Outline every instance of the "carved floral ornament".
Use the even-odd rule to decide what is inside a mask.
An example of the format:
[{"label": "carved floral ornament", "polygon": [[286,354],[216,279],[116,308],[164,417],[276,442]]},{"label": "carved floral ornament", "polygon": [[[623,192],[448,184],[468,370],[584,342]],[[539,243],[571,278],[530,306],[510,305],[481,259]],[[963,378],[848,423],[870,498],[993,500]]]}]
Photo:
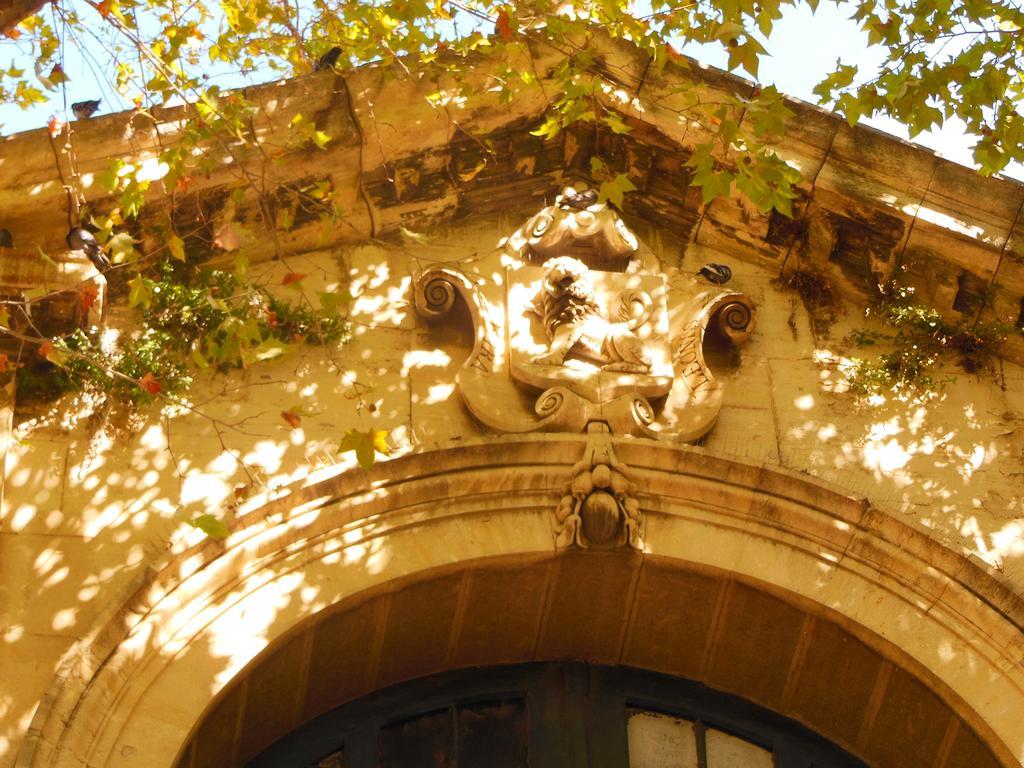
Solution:
[{"label": "carved floral ornament", "polygon": [[670,284],[653,253],[592,190],[569,187],[504,241],[509,263],[502,278],[487,280],[444,265],[424,270],[415,281],[415,306],[429,322],[444,319],[460,295],[469,309],[475,332],[474,347],[457,375],[457,384],[468,409],[481,423],[502,434],[537,431],[587,433],[590,437],[585,457],[575,466],[556,514],[557,544],[587,547],[642,546],[642,520],[627,468],[616,461],[610,438],[628,435],[692,443],[711,430],[721,407],[724,392],[703,358],[705,340],[737,344],[748,338],[754,327],[754,307],[749,298],[697,276]]}]

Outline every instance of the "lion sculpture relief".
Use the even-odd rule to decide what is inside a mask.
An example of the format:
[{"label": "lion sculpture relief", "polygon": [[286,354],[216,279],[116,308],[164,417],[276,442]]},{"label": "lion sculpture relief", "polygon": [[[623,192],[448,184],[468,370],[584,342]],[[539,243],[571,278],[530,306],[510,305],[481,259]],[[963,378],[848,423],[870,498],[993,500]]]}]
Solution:
[{"label": "lion sculpture relief", "polygon": [[540,318],[547,334],[549,351],[543,355],[533,358],[532,363],[546,365],[563,365],[567,357],[573,354],[600,364],[602,370],[632,373],[650,373],[652,362],[635,330],[646,322],[651,313],[651,298],[641,291],[627,291],[620,295],[618,322],[609,321],[603,314],[597,300],[589,269],[583,262],[569,256],[561,256],[547,260],[542,266],[546,270],[541,289],[528,310]]}]

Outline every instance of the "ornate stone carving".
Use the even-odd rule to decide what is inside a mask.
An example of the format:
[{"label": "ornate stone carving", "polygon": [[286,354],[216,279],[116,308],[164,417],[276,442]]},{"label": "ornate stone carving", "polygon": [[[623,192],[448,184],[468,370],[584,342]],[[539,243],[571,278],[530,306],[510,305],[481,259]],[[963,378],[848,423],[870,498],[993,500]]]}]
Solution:
[{"label": "ornate stone carving", "polygon": [[[704,360],[703,345],[713,339],[725,344],[742,342],[754,328],[753,302],[736,291],[726,291],[692,275],[672,283],[656,270],[640,267],[658,262],[634,236],[630,249],[610,248],[609,232],[629,232],[613,210],[596,202],[595,196],[569,188],[537,216],[558,214],[562,234],[545,237],[551,226],[527,224],[508,239],[507,249],[524,255],[524,263],[507,264],[504,273],[478,278],[448,267],[434,267],[418,275],[415,285],[415,304],[420,314],[432,322],[448,315],[459,295],[465,301],[475,326],[475,345],[456,378],[467,407],[479,421],[499,432],[557,431],[580,432],[593,422],[603,422],[617,435],[633,435],[691,441],[699,438],[712,427],[722,403],[722,389]],[[615,272],[594,267],[600,254],[614,254]],[[587,228],[578,219],[585,212],[604,223]],[[540,267],[531,265],[539,254],[555,254]],[[522,234],[526,229],[541,233],[529,239]]]},{"label": "ornate stone carving", "polygon": [[643,521],[635,494],[635,486],[629,477],[628,469],[616,458],[611,441],[611,433],[607,425],[600,422],[592,422],[588,428],[589,437],[583,458],[572,467],[572,478],[564,488],[564,494],[555,512],[556,524],[556,547],[578,546],[584,548],[612,548],[624,546],[642,550]]},{"label": "ornate stone carving", "polygon": [[[532,359],[533,363],[544,365],[563,365],[568,355],[575,353],[599,363],[602,370],[636,373],[649,373],[652,361],[634,330],[650,318],[651,298],[644,291],[626,290],[619,297],[618,322],[613,323],[606,319],[597,299],[587,266],[573,257],[561,256],[549,260],[542,266],[546,271],[540,290],[528,309],[541,320],[548,337],[548,352]],[[638,306],[639,312],[631,311]]]},{"label": "ornate stone carving", "polygon": [[635,265],[634,258],[639,248],[639,239],[606,203],[597,201],[598,193],[580,185],[567,187],[557,196],[553,205],[546,206],[508,238],[507,247],[510,252],[527,264],[540,265],[552,258],[566,256],[577,258],[591,268],[609,271],[625,271]]},{"label": "ornate stone carving", "polygon": [[476,284],[465,274],[454,269],[443,267],[436,267],[422,272],[414,285],[414,303],[420,315],[429,321],[435,321],[445,318],[454,306],[457,296],[461,294],[470,312],[476,332],[473,349],[462,368],[486,374],[494,373],[496,348],[504,345],[499,342],[500,330],[492,321],[499,313],[484,300]]}]

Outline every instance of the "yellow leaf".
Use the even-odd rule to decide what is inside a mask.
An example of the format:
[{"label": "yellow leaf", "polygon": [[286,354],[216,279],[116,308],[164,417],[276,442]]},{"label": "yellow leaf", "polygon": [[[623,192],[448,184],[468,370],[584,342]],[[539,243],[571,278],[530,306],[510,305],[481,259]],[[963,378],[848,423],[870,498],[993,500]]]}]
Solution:
[{"label": "yellow leaf", "polygon": [[182,262],[186,261],[183,239],[175,235],[171,235],[167,244],[171,257]]},{"label": "yellow leaf", "polygon": [[372,441],[375,451],[383,455],[388,456],[390,453],[390,449],[386,441],[389,434],[389,432],[385,430],[372,430]]},{"label": "yellow leaf", "polygon": [[151,284],[141,274],[137,274],[134,278],[128,281],[130,290],[129,295],[129,306],[134,307],[141,306],[146,309],[150,308],[152,299]]}]

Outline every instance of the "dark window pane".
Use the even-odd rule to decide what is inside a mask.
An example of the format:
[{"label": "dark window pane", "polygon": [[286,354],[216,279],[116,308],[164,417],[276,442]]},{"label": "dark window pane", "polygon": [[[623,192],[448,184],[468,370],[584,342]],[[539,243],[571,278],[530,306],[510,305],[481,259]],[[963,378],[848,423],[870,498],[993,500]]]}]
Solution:
[{"label": "dark window pane", "polygon": [[460,707],[458,711],[458,768],[528,768],[527,728],[525,706],[520,700]]},{"label": "dark window pane", "polygon": [[317,768],[345,768],[344,755],[343,751],[340,750],[320,760],[317,764]]},{"label": "dark window pane", "polygon": [[380,736],[380,768],[448,768],[451,764],[450,748],[451,740],[451,712],[446,710],[428,714],[390,725],[382,730]]}]

